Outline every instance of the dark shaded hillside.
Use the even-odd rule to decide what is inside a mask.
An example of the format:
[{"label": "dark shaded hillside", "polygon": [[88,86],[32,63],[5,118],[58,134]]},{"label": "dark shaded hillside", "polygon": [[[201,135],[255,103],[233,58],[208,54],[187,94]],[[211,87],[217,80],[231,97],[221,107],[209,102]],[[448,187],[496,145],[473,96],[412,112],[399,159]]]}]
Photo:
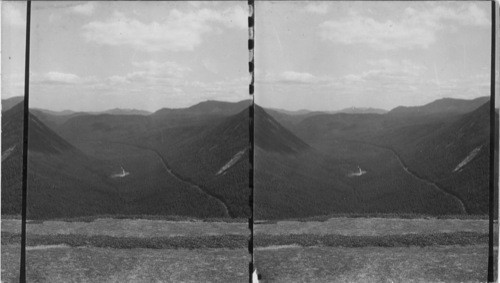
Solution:
[{"label": "dark shaded hillside", "polygon": [[[103,175],[95,172],[105,168],[89,159],[74,147],[45,126],[34,116],[30,114],[29,127],[28,191],[28,217],[33,218],[84,215],[91,213],[109,213],[113,211],[112,207],[116,202],[111,193],[113,188],[102,181]],[[19,214],[21,209],[22,140],[23,122],[23,105],[21,103],[3,113],[2,122],[2,214]],[[69,203],[70,198],[77,202]]]},{"label": "dark shaded hillside", "polygon": [[[22,120],[18,121],[8,117],[16,117],[16,111],[11,111],[10,106],[9,110],[2,112],[2,149],[1,188],[2,214],[21,214],[22,195],[21,193],[22,179]],[[22,117],[24,112],[20,112],[20,116]],[[2,100],[2,108],[5,104]],[[22,111],[22,104],[20,104],[21,110]]]},{"label": "dark shaded hillside", "polygon": [[479,214],[487,213],[489,166],[489,128],[490,124],[489,101],[475,110],[462,116],[459,120],[438,126],[426,125],[413,126],[394,131],[387,135],[378,138],[377,142],[390,146],[400,153],[402,158],[415,172],[424,177],[435,181],[447,189],[456,193],[465,203],[470,213]]},{"label": "dark shaded hillside", "polygon": [[308,148],[309,146],[277,122],[274,118],[269,115],[259,106],[255,106],[255,127],[254,132],[255,136],[260,138],[255,139],[255,145],[266,151],[285,153],[297,153]]}]

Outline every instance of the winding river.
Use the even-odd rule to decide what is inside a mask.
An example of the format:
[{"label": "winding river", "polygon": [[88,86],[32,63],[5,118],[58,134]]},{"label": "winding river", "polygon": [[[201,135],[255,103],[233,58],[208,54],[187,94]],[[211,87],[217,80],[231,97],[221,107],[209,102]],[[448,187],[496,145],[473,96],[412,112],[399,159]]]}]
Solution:
[{"label": "winding river", "polygon": [[363,144],[371,146],[390,151],[397,160],[399,164],[403,169],[403,170],[414,178],[431,186],[437,190],[442,192],[449,196],[456,201],[459,205],[462,214],[468,214],[467,208],[464,204],[463,200],[455,193],[442,188],[432,181],[421,177],[417,175],[409,169],[406,165],[402,160],[396,151],[389,147],[379,145],[366,142],[360,141],[349,140],[349,142],[354,142]]},{"label": "winding river", "polygon": [[132,144],[117,142],[108,142],[133,147],[144,150],[149,151],[154,153],[161,162],[165,170],[168,174],[172,176],[179,181],[188,185],[195,190],[220,204],[223,208],[225,217],[232,217],[227,206],[227,205],[221,197],[217,196],[212,193],[193,183],[185,179],[176,173],[170,168],[168,164],[164,158],[157,150],[150,148],[136,145]]}]

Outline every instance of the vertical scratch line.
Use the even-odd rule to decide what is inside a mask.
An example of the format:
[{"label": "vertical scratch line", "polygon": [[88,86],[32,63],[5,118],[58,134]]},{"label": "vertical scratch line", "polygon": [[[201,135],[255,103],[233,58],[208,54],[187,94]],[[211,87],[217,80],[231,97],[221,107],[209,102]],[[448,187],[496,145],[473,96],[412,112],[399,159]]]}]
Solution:
[{"label": "vertical scratch line", "polygon": [[20,272],[19,282],[23,283],[26,282],[26,231],[27,209],[27,191],[28,149],[29,105],[29,75],[30,67],[29,69],[30,57],[30,33],[31,11],[31,1],[27,1],[26,20],[26,30],[25,71],[24,94],[23,136],[23,156],[22,179],[22,206],[21,245]]}]

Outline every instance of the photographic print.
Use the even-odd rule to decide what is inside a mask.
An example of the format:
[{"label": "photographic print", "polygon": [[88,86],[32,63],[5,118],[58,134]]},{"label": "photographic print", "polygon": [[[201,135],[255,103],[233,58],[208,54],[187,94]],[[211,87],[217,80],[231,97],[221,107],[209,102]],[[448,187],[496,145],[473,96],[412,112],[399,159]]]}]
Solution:
[{"label": "photographic print", "polygon": [[[155,281],[168,282],[191,281],[238,282],[248,280],[249,255],[247,246],[250,233],[247,220],[250,216],[249,197],[249,122],[247,25],[248,5],[244,2],[93,1],[89,2],[37,1],[31,4],[28,161],[27,200],[26,277],[27,282],[144,282]],[[21,191],[25,41],[26,35],[26,2],[2,1],[2,281],[18,282],[21,223]]]},{"label": "photographic print", "polygon": [[[486,281],[488,273],[488,229],[490,162],[490,123],[495,123],[490,118],[492,3],[460,1],[438,2],[398,1],[256,1],[255,85],[254,263],[262,282],[439,282]],[[494,147],[498,150],[498,135]]]}]

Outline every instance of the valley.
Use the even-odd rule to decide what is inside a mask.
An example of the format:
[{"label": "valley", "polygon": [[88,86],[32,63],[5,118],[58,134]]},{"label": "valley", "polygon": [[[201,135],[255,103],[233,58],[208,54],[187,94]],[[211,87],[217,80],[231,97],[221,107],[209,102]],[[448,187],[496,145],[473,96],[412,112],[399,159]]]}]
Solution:
[{"label": "valley", "polygon": [[118,144],[136,148],[141,150],[148,151],[154,153],[164,168],[166,172],[180,182],[184,183],[192,188],[196,190],[201,194],[204,194],[206,197],[219,203],[220,206],[223,207],[224,213],[223,217],[231,217],[228,210],[227,206],[222,199],[218,198],[218,197],[213,195],[209,192],[204,190],[197,185],[186,180],[181,177],[174,172],[169,166],[165,159],[160,155],[158,151],[148,148],[139,146],[115,142],[109,142],[112,144]]},{"label": "valley", "polygon": [[[255,214],[257,219],[286,219],[345,213],[383,213],[433,215],[453,215],[462,214],[483,215],[487,214],[488,200],[489,102],[485,97],[471,100],[443,99],[418,107],[399,107],[386,113],[300,113],[295,115],[272,111],[255,116],[256,168]],[[267,145],[273,140],[278,144],[283,144],[284,137],[291,134],[295,137],[289,141],[308,146],[284,145],[295,149],[280,153]],[[261,129],[269,128],[267,120],[276,125],[280,122],[287,126],[268,133]],[[461,164],[460,170],[454,170]],[[275,207],[284,207],[281,211]]]},{"label": "valley", "polygon": [[[388,112],[352,111],[346,113],[286,112],[255,107],[254,151],[255,219],[286,219],[345,213],[394,213],[428,215],[484,214],[487,201],[489,134],[488,102],[484,97],[468,101],[445,99],[412,108],[399,107]],[[247,204],[248,188],[248,101],[233,103],[208,101],[183,109],[162,109],[153,113],[126,112],[117,110],[91,114],[66,112],[56,114],[38,109],[41,116],[51,127],[46,126],[37,116],[32,114],[30,155],[33,188],[30,192],[30,217],[41,218],[71,217],[110,214],[151,215],[176,215],[180,216],[246,218],[250,212]],[[8,169],[20,167],[20,106],[4,109],[2,157],[7,174],[3,175],[3,199],[7,200],[2,208],[5,214],[16,215],[14,189],[20,185],[19,173]],[[55,193],[73,182],[72,186],[63,196]],[[43,202],[50,203],[52,207],[41,208]]]},{"label": "valley", "polygon": [[[254,153],[255,219],[286,219],[345,213],[392,213],[434,215],[484,214],[487,201],[489,120],[487,99],[479,98],[470,101],[445,99],[414,108],[400,107],[387,112],[366,110],[329,113],[300,111],[296,113],[265,109],[255,105]],[[30,214],[36,218],[72,217],[120,213],[134,215],[166,215],[244,218],[250,214],[248,204],[248,101],[233,103],[208,101],[183,109],[162,109],[153,113],[126,112],[117,110],[89,114],[70,112],[54,113],[38,109],[33,117],[30,162],[34,178]],[[20,132],[15,130],[21,116],[19,106],[5,109],[2,156],[5,168],[20,166]],[[13,172],[2,177],[6,188],[2,193],[6,199],[14,199],[14,189],[20,182]],[[81,179],[76,187],[58,201],[47,201],[66,185]],[[12,200],[2,206],[5,214],[16,214]],[[53,208],[41,208],[41,201],[51,203]],[[47,127],[41,119],[52,126]]]},{"label": "valley", "polygon": [[[416,179],[420,181],[430,185],[436,189],[436,190],[441,191],[447,194],[451,197],[455,199],[457,203],[459,203],[460,208],[460,213],[463,214],[468,214],[468,213],[463,201],[461,200],[459,196],[456,195],[452,192],[447,191],[441,188],[435,183],[429,180],[419,177],[406,166],[399,156],[397,152],[390,148],[373,144],[365,143],[366,144],[376,147],[384,149],[390,151],[397,160],[400,165],[404,170],[407,173]],[[350,141],[348,142],[352,142],[356,143],[356,141]]]},{"label": "valley", "polygon": [[[34,178],[30,183],[28,218],[43,219],[111,214],[189,216],[199,218],[241,218],[248,214],[249,210],[247,205],[248,191],[245,168],[247,164],[245,156],[248,140],[244,125],[248,115],[243,111],[248,105],[248,100],[240,103],[210,102],[184,109],[164,110],[145,115],[131,114],[123,115],[121,111],[114,110],[115,114],[54,114],[49,111],[37,110],[52,128],[46,127],[36,115],[31,114],[33,121],[30,125],[30,174]],[[4,165],[19,166],[21,154],[19,147],[22,127],[12,127],[12,133],[5,127],[3,150]],[[4,125],[19,125],[22,121],[22,110],[19,104],[5,111]],[[15,194],[16,188],[20,188],[20,170],[6,180],[2,174],[4,185],[17,179],[15,184],[4,186],[3,195]],[[3,206],[3,214],[16,215],[21,209],[11,203]],[[221,174],[215,174],[239,151],[239,158]],[[62,179],[63,175],[73,179],[86,179],[69,190],[65,188],[73,181]],[[211,136],[212,143],[206,152],[199,154],[204,147],[206,138]],[[55,200],[54,195],[64,187],[65,193],[58,196],[62,200]],[[96,192],[107,194],[107,197],[97,197]],[[238,130],[241,134],[233,135],[231,130]],[[225,144],[230,140],[239,140],[237,143]],[[89,186],[84,185],[90,180],[95,184]],[[88,173],[97,176],[88,178]],[[83,193],[90,189],[92,194]],[[77,188],[84,186],[85,190]]]}]

